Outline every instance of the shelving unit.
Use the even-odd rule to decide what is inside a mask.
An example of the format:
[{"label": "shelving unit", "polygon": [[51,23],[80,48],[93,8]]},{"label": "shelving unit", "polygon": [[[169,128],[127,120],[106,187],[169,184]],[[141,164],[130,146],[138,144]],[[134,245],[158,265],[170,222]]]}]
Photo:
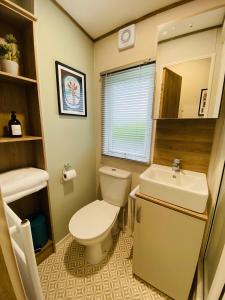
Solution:
[{"label": "shelving unit", "polygon": [[42,137],[32,136],[22,136],[24,137],[15,138],[1,137],[0,139],[0,143],[7,143],[20,142],[33,141],[38,140],[42,140]]},{"label": "shelving unit", "polygon": [[35,21],[37,20],[35,16],[33,15],[34,9],[34,0],[2,0],[2,3],[6,4],[7,6],[13,8],[11,9],[15,9],[19,12],[22,13],[23,16],[26,16],[32,20]]},{"label": "shelving unit", "polygon": [[[34,34],[34,30],[36,18],[29,12],[8,0],[0,0],[0,37],[3,38],[6,34],[10,33],[14,34],[18,42],[18,47],[20,51],[19,70],[19,75],[17,76],[4,72],[0,69],[0,173],[18,168],[29,167],[34,167],[42,169],[46,169],[43,134],[40,109],[38,83],[35,52]],[[38,264],[54,251],[54,242],[52,230],[48,187],[36,193],[13,202],[10,206],[17,213],[20,218],[28,218],[36,213],[41,213],[45,215],[48,225],[49,241],[41,251],[36,254]],[[23,136],[20,138],[9,138],[7,130],[7,126],[10,116],[10,111],[16,111],[17,117],[21,123]]]},{"label": "shelving unit", "polygon": [[48,253],[48,256],[52,254],[52,240],[49,240],[47,243],[40,252],[36,252],[35,255],[36,253],[36,258],[37,264],[41,263],[45,258]]},{"label": "shelving unit", "polygon": [[17,76],[1,71],[0,72],[0,78],[2,81],[11,82],[19,83],[24,84],[37,84],[37,81],[33,79],[22,76]]}]

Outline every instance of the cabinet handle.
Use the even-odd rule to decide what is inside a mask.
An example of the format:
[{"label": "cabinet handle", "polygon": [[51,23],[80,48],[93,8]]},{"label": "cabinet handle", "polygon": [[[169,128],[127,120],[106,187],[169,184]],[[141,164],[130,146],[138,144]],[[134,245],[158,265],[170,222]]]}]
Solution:
[{"label": "cabinet handle", "polygon": [[141,219],[141,206],[139,206],[138,208],[137,206],[136,217],[136,222],[139,223],[140,223]]}]

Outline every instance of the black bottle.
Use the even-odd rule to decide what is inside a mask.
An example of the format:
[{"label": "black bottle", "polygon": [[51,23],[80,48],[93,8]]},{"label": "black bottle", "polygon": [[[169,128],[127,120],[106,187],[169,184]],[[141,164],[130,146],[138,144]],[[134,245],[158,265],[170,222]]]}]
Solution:
[{"label": "black bottle", "polygon": [[16,114],[16,113],[17,112],[13,111],[11,113],[11,120],[9,120],[8,125],[9,131],[9,135],[12,137],[22,137],[21,123],[20,123],[18,119],[17,121]]}]

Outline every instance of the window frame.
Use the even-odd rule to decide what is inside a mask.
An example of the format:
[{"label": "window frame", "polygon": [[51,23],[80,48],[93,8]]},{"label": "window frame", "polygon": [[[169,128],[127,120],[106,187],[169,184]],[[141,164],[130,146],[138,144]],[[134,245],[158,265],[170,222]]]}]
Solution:
[{"label": "window frame", "polygon": [[155,64],[155,68],[156,66],[156,60],[154,59],[149,59],[149,60],[139,63],[122,66],[115,69],[108,70],[100,73],[101,89],[100,93],[101,101],[101,156],[106,157],[110,157],[112,158],[125,160],[131,162],[140,164],[145,165],[151,165],[153,161],[154,151],[155,147],[156,125],[156,120],[152,117],[154,117],[155,95],[156,70],[156,67],[155,70],[155,74],[153,84],[153,94],[152,109],[150,117],[152,123],[151,130],[149,130],[150,137],[149,138],[150,145],[149,154],[149,160],[146,162],[138,160],[128,158],[124,157],[120,157],[108,154],[103,153],[103,133],[104,127],[103,129],[104,123],[103,119],[104,111],[104,103],[102,103],[102,98],[103,100],[102,94],[105,93],[103,85],[103,76],[107,76],[107,74],[114,74],[120,72],[125,71],[142,66],[153,64]]}]

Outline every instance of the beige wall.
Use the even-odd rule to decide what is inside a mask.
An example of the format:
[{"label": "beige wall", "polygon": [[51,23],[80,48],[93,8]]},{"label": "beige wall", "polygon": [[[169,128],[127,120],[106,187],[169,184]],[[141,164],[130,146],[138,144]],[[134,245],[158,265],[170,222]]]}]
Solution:
[{"label": "beige wall", "polygon": [[[206,230],[206,234],[209,233],[210,227],[215,209],[217,207],[216,215],[215,216],[211,234],[209,242],[205,256],[204,267],[204,279],[205,288],[204,286],[205,298],[208,293],[211,286],[220,257],[222,249],[224,245],[224,232],[225,224],[224,220],[225,202],[224,198],[225,192],[225,175],[223,175],[223,181],[221,185],[221,179],[223,172],[223,168],[225,160],[225,92],[223,95],[223,101],[221,105],[221,113],[216,126],[213,145],[210,162],[208,174],[208,183],[210,191],[209,214],[209,219]],[[218,192],[220,191],[220,195],[217,201]],[[206,245],[206,239],[203,244]]]},{"label": "beige wall", "polygon": [[210,191],[210,196],[209,211],[210,211],[208,224],[207,231],[209,230],[211,221],[217,200],[217,197],[220,185],[223,168],[223,167],[225,160],[225,94],[224,92],[223,102],[221,105],[221,110],[220,117],[217,122],[215,130],[214,138],[210,161],[208,175],[208,183]]},{"label": "beige wall", "polygon": [[94,61],[95,65],[94,70],[95,75],[94,80],[95,109],[96,117],[96,148],[97,170],[101,163],[125,169],[131,171],[133,175],[133,180],[132,185],[135,186],[138,182],[139,175],[147,166],[139,163],[131,162],[119,159],[106,157],[101,157],[101,113],[100,90],[99,72],[121,66],[148,58],[153,58],[156,56],[157,34],[157,28],[160,24],[183,18],[193,14],[197,14],[203,11],[219,5],[225,5],[225,0],[196,0],[194,1],[150,18],[136,24],[136,38],[135,47],[124,51],[119,52],[117,46],[117,33],[111,35],[97,42],[94,49]]},{"label": "beige wall", "polygon": [[[95,157],[97,161],[97,170],[101,163],[125,169],[131,171],[133,175],[133,186],[137,185],[139,174],[148,166],[143,164],[115,158],[101,157],[101,114],[100,91],[99,72],[151,57],[156,57],[157,28],[160,24],[201,12],[217,5],[225,4],[225,0],[196,0],[138,23],[136,27],[136,43],[134,48],[119,52],[117,48],[117,33],[95,43],[93,58],[93,44],[74,24],[71,20],[67,17],[49,0],[37,0],[35,12],[38,18],[37,29],[38,61],[40,77],[41,103],[43,114],[43,123],[45,135],[47,160],[47,164],[50,175],[50,192],[54,230],[56,242],[63,238],[68,231],[68,222],[73,213],[89,202],[95,199]],[[60,116],[58,114],[54,60],[60,61],[86,73],[87,75],[88,118]],[[61,171],[65,162],[69,162],[77,171],[78,176],[72,183],[60,184]],[[94,97],[92,97],[92,85],[93,65],[94,63]],[[96,113],[96,132],[94,126],[94,117]]]},{"label": "beige wall", "polygon": [[[223,167],[225,160],[225,93],[223,90],[223,96],[219,118],[217,121],[215,131],[209,166],[208,175],[207,177],[210,194],[210,201],[208,201],[209,220],[207,225],[206,232],[206,236],[209,231],[211,223],[213,216],[214,210],[217,202],[217,198],[220,186],[222,173],[223,171]],[[223,50],[223,62],[225,62],[225,55],[224,57],[225,49],[225,30],[222,34]],[[206,239],[203,244],[206,245]]]},{"label": "beige wall", "polygon": [[180,99],[179,112],[179,118],[198,118],[199,101],[201,93],[201,90],[205,88],[209,88],[208,83],[209,85],[209,77],[212,57],[208,57],[210,58],[198,59],[194,60],[183,63],[177,64],[178,65],[169,66],[169,70],[170,69],[181,76],[182,76],[182,83]]},{"label": "beige wall", "polygon": [[220,31],[217,38],[216,53],[214,69],[212,81],[212,86],[210,98],[210,101],[208,109],[208,115],[218,116],[218,111],[219,111],[221,95],[221,91],[223,84],[223,76],[225,68],[225,22],[224,20],[223,27]]},{"label": "beige wall", "polygon": [[205,300],[211,286],[222,254],[225,243],[225,221],[224,217],[225,213],[225,176],[223,176],[223,180],[221,186],[218,201],[215,217],[210,237],[210,241],[208,246],[206,255],[204,263],[204,276],[205,280],[204,281],[205,286],[204,290],[205,294]]},{"label": "beige wall", "polygon": [[[50,176],[50,196],[52,211],[54,233],[56,242],[63,238],[68,232],[68,224],[71,217],[78,209],[95,199],[95,145],[94,110],[92,81],[93,73],[93,44],[55,4],[49,0],[37,0],[35,4],[35,13],[38,19],[37,26],[37,48],[41,98],[41,102],[46,149],[47,161],[47,165]],[[70,116],[59,116],[58,110],[55,71],[55,59],[85,73],[87,77],[87,118]],[[76,169],[77,173],[77,178],[73,181],[62,184],[60,182],[63,167],[65,163],[70,163],[72,167]]]}]

